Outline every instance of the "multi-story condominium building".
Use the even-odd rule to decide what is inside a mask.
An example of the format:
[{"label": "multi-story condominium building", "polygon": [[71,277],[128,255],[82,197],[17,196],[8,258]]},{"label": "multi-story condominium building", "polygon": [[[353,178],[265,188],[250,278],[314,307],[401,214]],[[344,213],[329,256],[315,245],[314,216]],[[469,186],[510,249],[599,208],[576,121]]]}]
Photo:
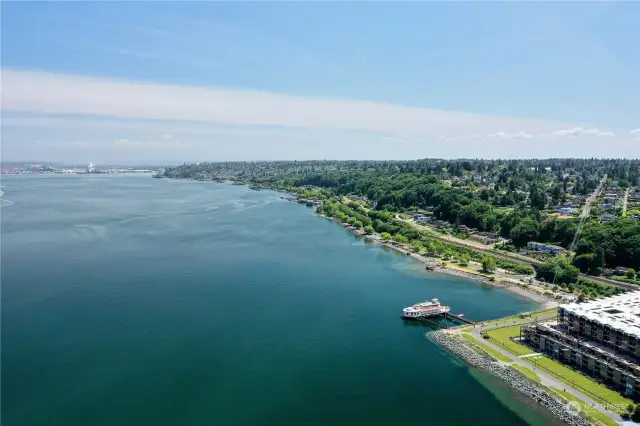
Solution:
[{"label": "multi-story condominium building", "polygon": [[566,328],[569,335],[578,336],[593,341],[636,359],[640,359],[640,291],[621,294],[591,302],[570,304],[559,307],[558,316],[558,326]]},{"label": "multi-story condominium building", "polygon": [[556,323],[536,323],[521,327],[521,340],[536,350],[604,382],[636,400],[640,400],[640,292],[631,292],[592,302],[569,304],[560,307]]}]

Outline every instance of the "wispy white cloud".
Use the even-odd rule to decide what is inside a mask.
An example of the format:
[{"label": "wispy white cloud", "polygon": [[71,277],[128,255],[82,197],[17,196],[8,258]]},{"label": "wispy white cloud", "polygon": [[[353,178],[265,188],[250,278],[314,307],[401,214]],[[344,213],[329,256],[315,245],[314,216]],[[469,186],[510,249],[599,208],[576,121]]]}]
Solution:
[{"label": "wispy white cloud", "polygon": [[568,126],[558,122],[438,110],[355,100],[300,97],[265,92],[155,84],[69,75],[64,75],[8,69],[3,71],[3,110],[60,114],[83,114],[109,116],[118,118],[190,121],[229,125],[252,126],[284,126],[323,129],[348,129],[384,132],[402,132],[428,134],[443,134],[455,136],[503,132],[507,134],[553,132]]},{"label": "wispy white cloud", "polygon": [[631,136],[640,137],[640,128],[635,128],[637,129],[630,130],[629,133]]},{"label": "wispy white cloud", "polygon": [[[2,122],[3,128],[26,128],[78,130],[106,131],[110,130],[131,131],[142,131],[159,134],[164,138],[175,133],[194,135],[201,135],[216,136],[232,134],[265,134],[282,130],[282,128],[266,126],[237,126],[195,121],[179,120],[161,120],[127,119],[112,117],[62,114],[16,113],[9,111],[3,111]],[[299,133],[305,129],[292,128]]]},{"label": "wispy white cloud", "polygon": [[503,132],[505,131],[499,131],[501,132],[492,133],[484,136],[480,135],[481,138],[487,138],[491,139],[495,138],[500,139],[530,139],[534,137],[533,135],[522,131],[513,133]]},{"label": "wispy white cloud", "polygon": [[[569,123],[411,107],[357,100],[302,97],[254,91],[168,85],[4,69],[2,92],[3,153],[6,158],[23,159],[41,151],[39,158],[83,160],[87,158],[115,161],[120,159],[173,160],[309,159],[318,158],[352,159],[356,158],[387,159],[417,158],[430,156],[449,157],[471,156],[497,158],[561,156],[640,156],[640,144],[628,143],[612,151],[612,144],[602,144],[603,136],[617,142],[611,130]],[[629,136],[629,129],[615,129],[616,133]],[[45,141],[40,144],[25,141]]]},{"label": "wispy white cloud", "polygon": [[572,137],[586,136],[605,137],[615,137],[615,133],[609,131],[605,131],[595,128],[591,128],[573,127],[575,128],[558,130],[551,133],[551,136],[558,136],[565,137],[563,136]]},{"label": "wispy white cloud", "polygon": [[570,129],[562,129],[554,131],[550,133],[541,133],[533,134],[521,131],[519,132],[512,133],[501,131],[484,135],[480,134],[475,135],[475,139],[523,139],[546,138],[566,138],[589,137],[593,138],[606,137],[615,137],[615,132],[602,130],[595,128],[587,128],[575,127]]}]

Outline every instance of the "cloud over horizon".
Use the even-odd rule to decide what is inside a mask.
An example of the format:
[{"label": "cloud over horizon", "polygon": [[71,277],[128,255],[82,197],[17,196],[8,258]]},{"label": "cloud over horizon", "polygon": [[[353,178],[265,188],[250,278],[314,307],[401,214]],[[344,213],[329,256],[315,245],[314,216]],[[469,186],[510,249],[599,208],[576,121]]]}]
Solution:
[{"label": "cloud over horizon", "polygon": [[[162,151],[162,157],[205,158],[213,152],[229,158],[231,145],[237,150],[230,157],[241,160],[243,155],[249,159],[308,158],[396,158],[412,158],[428,156],[462,157],[467,156],[500,157],[615,154],[611,149],[602,149],[598,141],[604,138],[615,139],[615,131],[559,121],[534,119],[422,108],[360,100],[308,97],[238,89],[175,85],[11,69],[2,69],[2,92],[3,137],[11,147],[19,142],[11,129],[28,129],[19,135],[32,134],[39,147],[96,149],[106,156],[129,155],[134,151],[139,155],[157,156]],[[617,155],[640,155],[640,148],[627,145]],[[7,151],[13,157],[28,150],[13,148]],[[640,129],[620,131],[632,135]],[[557,140],[563,140],[564,146],[558,146]]]},{"label": "cloud over horizon", "polygon": [[162,84],[8,69],[3,69],[3,110],[57,114],[76,114],[110,116],[119,118],[205,122],[215,124],[247,126],[283,126],[309,128],[363,130],[367,131],[442,134],[454,135],[499,132],[541,132],[562,131],[568,124],[560,122],[487,115],[467,112],[447,111],[357,100],[303,97],[256,91]]}]

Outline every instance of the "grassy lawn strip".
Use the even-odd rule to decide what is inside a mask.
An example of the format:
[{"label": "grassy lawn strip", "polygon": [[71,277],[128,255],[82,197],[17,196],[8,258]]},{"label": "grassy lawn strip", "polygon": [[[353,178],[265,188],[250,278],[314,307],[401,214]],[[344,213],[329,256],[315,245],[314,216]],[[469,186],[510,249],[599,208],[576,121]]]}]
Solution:
[{"label": "grassy lawn strip", "polygon": [[487,331],[487,334],[493,339],[500,343],[509,350],[517,355],[531,354],[535,352],[525,346],[510,340],[510,337],[515,337],[520,335],[520,325],[515,325],[517,326],[505,327]]},{"label": "grassy lawn strip", "polygon": [[530,318],[522,318],[518,315],[510,317],[483,322],[481,323],[484,325],[488,325],[505,324],[511,322],[518,321],[522,321],[525,319],[534,319],[541,316],[549,315],[557,313],[557,308],[553,308],[551,309],[539,312],[533,313]]},{"label": "grassy lawn strip", "polygon": [[556,394],[568,402],[572,401],[580,404],[581,409],[581,413],[586,414],[588,420],[593,423],[595,419],[595,421],[607,426],[619,426],[619,424],[604,413],[590,406],[573,395],[567,392],[558,389],[552,388],[547,387],[546,389]]},{"label": "grassy lawn strip", "polygon": [[528,378],[532,380],[537,382],[541,382],[540,378],[538,376],[535,372],[528,368],[517,364],[514,364],[510,366],[517,370]]},{"label": "grassy lawn strip", "polygon": [[506,362],[512,362],[511,359],[503,355],[491,348],[481,343],[476,340],[469,334],[465,333],[461,333],[461,336],[470,343],[486,352],[492,357],[501,361]]},{"label": "grassy lawn strip", "polygon": [[[531,360],[532,363],[554,373],[564,381],[570,384],[575,383],[577,390],[584,389],[615,407],[621,407],[622,410],[632,402],[632,401],[624,397],[616,392],[561,364],[549,358],[544,357],[539,359]],[[587,392],[587,396],[590,396]]]}]

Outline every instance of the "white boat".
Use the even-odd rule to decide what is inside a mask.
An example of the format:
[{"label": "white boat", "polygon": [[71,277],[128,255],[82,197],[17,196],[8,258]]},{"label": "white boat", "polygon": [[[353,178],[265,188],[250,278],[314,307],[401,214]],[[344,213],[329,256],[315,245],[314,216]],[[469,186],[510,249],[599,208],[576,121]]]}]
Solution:
[{"label": "white boat", "polygon": [[426,301],[403,309],[402,317],[408,319],[429,317],[434,316],[441,315],[450,311],[450,307],[441,305],[438,299],[436,297],[430,301]]}]

